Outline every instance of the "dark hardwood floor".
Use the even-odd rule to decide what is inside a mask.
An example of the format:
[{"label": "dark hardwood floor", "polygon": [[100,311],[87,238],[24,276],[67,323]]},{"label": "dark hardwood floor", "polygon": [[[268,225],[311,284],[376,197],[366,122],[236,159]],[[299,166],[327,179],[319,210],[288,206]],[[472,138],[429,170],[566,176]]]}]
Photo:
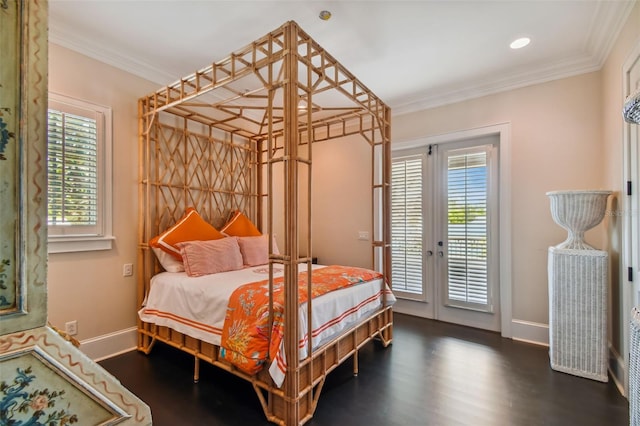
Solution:
[{"label": "dark hardwood floor", "polygon": [[[344,425],[440,425],[444,426],[465,425],[483,426],[578,425],[629,425],[627,400],[621,396],[612,382],[606,384],[554,371],[549,368],[548,348],[501,338],[498,334],[405,315],[394,314],[394,344],[385,349],[377,342],[369,343],[360,354],[359,376],[353,377],[351,360],[330,374],[323,390],[315,416],[308,424],[313,426]],[[198,384],[192,382],[193,358],[175,349],[158,344],[150,355],[132,352],[102,361],[103,366],[151,407],[154,425],[268,425],[252,387],[244,381],[205,363],[201,363],[201,378]]]}]

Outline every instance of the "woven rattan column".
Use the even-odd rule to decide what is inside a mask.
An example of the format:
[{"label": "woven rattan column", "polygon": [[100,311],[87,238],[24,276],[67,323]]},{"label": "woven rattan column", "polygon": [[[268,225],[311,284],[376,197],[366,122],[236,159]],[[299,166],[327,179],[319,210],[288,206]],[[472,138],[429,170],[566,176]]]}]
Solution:
[{"label": "woven rattan column", "polygon": [[607,350],[607,309],[608,254],[604,251],[589,250],[559,249],[552,246],[549,250],[549,335],[551,367],[555,370],[604,382],[608,381],[607,368],[608,363]]}]

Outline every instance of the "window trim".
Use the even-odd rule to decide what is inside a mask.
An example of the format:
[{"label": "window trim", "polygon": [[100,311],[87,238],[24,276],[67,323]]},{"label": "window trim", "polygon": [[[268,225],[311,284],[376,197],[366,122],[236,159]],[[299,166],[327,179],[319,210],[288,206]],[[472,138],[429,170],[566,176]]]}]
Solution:
[{"label": "window trim", "polygon": [[102,127],[102,137],[98,137],[98,192],[99,196],[98,217],[98,228],[96,234],[86,235],[78,234],[54,235],[48,234],[48,253],[60,253],[105,250],[111,249],[115,238],[112,234],[112,210],[113,194],[112,190],[113,160],[112,108],[96,104],[53,92],[49,92],[49,101],[68,106],[73,109],[81,109],[95,112],[102,122],[97,124]]}]

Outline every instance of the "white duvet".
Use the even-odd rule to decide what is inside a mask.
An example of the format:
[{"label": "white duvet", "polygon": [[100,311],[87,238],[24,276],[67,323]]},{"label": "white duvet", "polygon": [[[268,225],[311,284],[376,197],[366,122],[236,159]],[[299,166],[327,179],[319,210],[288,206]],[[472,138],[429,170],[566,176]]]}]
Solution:
[{"label": "white duvet", "polygon": [[[239,270],[189,278],[185,272],[163,272],[152,277],[149,293],[144,305],[138,314],[142,321],[168,327],[187,335],[219,346],[229,297],[236,288],[244,284],[268,279],[268,264]],[[317,347],[338,333],[354,324],[369,313],[382,306],[382,291],[381,280],[379,279],[328,293],[312,300],[312,347]],[[300,309],[299,320],[300,327],[299,355],[302,360],[308,355],[307,305],[303,304]],[[286,361],[284,357],[283,340],[277,359],[273,361],[269,369],[271,375],[278,387],[282,384],[286,370]],[[395,303],[394,295],[386,288],[386,304]],[[282,276],[282,266],[274,266],[275,271],[274,276]],[[306,264],[299,267],[301,272],[306,270]],[[313,269],[325,267],[321,265],[313,265]]]}]

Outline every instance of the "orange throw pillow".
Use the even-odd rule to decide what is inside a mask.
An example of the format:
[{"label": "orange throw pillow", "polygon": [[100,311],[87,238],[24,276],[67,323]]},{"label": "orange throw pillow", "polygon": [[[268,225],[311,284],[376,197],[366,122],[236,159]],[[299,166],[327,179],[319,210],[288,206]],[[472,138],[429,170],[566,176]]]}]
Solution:
[{"label": "orange throw pillow", "polygon": [[249,218],[240,211],[236,211],[236,212],[229,222],[222,228],[220,232],[227,235],[232,236],[242,237],[257,236],[261,236],[262,234],[252,222]]},{"label": "orange throw pillow", "polygon": [[153,238],[149,243],[151,247],[159,248],[181,261],[183,260],[177,243],[197,240],[201,241],[221,239],[225,236],[221,233],[203,219],[193,207],[189,207],[182,218],[174,225],[161,234]]}]

